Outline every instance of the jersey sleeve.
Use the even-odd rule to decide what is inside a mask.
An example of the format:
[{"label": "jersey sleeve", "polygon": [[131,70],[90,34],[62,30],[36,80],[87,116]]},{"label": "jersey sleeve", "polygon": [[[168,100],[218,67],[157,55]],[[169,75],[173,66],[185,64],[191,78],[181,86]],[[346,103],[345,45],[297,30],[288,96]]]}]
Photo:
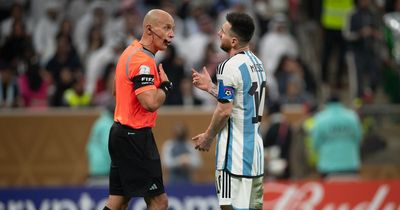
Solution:
[{"label": "jersey sleeve", "polygon": [[218,67],[217,82],[218,82],[217,87],[218,85],[218,96],[217,98],[219,102],[224,103],[232,102],[234,99],[236,91],[236,87],[238,86],[236,75],[237,75],[235,71],[234,66],[228,62],[220,64]]},{"label": "jersey sleeve", "polygon": [[155,79],[157,72],[156,66],[153,61],[149,60],[146,60],[139,63],[129,65],[132,67],[130,78],[133,83],[134,89],[135,94],[137,95],[148,90],[155,89],[156,89],[155,83]]}]

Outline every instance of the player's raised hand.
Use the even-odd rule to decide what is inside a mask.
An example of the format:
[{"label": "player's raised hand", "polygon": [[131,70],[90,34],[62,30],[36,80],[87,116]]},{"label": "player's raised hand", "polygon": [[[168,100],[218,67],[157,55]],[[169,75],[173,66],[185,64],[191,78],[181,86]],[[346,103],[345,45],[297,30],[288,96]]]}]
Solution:
[{"label": "player's raised hand", "polygon": [[168,81],[169,81],[168,77],[163,68],[162,63],[160,63],[159,66],[159,73],[161,82]]},{"label": "player's raised hand", "polygon": [[192,77],[194,86],[202,90],[207,91],[212,88],[212,81],[210,76],[208,72],[206,67],[203,67],[203,68],[202,72],[198,72],[196,69],[192,68]]}]

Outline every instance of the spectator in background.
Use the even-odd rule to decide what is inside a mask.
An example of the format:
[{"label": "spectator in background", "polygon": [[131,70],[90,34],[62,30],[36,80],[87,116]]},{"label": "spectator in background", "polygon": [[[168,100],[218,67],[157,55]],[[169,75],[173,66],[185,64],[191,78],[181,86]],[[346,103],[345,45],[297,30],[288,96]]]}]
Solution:
[{"label": "spectator in background", "polygon": [[92,52],[89,56],[87,60],[85,76],[86,80],[85,87],[85,91],[91,95],[95,94],[96,89],[96,85],[99,80],[104,73],[110,63],[116,63],[119,55],[124,49],[126,45],[124,41],[124,37],[120,36],[115,36],[106,44],[98,50]]},{"label": "spectator in background", "polygon": [[272,19],[269,25],[270,30],[261,38],[258,51],[259,49],[260,58],[264,64],[266,69],[267,76],[267,80],[269,92],[269,96],[272,101],[276,101],[279,100],[279,94],[278,85],[275,77],[275,73],[278,67],[282,57],[285,55],[294,57],[298,57],[298,45],[296,41],[293,36],[289,32],[289,24],[286,16],[282,14],[276,14]]},{"label": "spectator in background", "polygon": [[280,103],[276,102],[269,107],[268,113],[270,125],[263,139],[264,142],[265,156],[266,171],[265,176],[269,178],[276,179],[289,179],[291,175],[290,168],[290,149],[292,142],[292,130],[289,123],[285,118],[282,112]]},{"label": "spectator in background", "polygon": [[178,123],[173,126],[173,134],[172,138],[167,140],[164,144],[163,150],[162,152],[164,164],[168,171],[168,184],[183,184],[192,182],[193,178],[193,174],[197,168],[201,165],[201,160],[198,152],[194,149],[194,145],[189,141],[187,134],[188,134],[188,130],[186,125],[182,123]]},{"label": "spectator in background", "polygon": [[185,77],[184,66],[184,60],[178,56],[175,45],[171,45],[165,50],[165,55],[163,59],[160,63],[163,63],[163,65],[165,69],[166,74],[169,75],[169,79],[174,85],[174,90],[173,88],[166,99],[165,104],[168,105],[177,105],[182,104],[181,101],[182,96],[181,87],[181,83],[184,77]]},{"label": "spectator in background", "polygon": [[318,156],[317,163],[317,170],[324,179],[338,179],[342,178],[347,179],[353,179],[358,177],[361,164],[360,155],[361,131],[361,127],[358,115],[352,110],[345,107],[340,100],[338,96],[334,94],[330,98],[327,103],[325,108],[317,113],[315,117],[314,127],[311,132],[312,136],[312,146],[315,150]]},{"label": "spectator in background", "polygon": [[316,95],[316,82],[312,74],[308,68],[299,59],[286,55],[282,55],[281,59],[275,72],[275,77],[277,81],[280,98],[284,103],[298,103],[313,102]]},{"label": "spectator in background", "polygon": [[73,49],[71,44],[72,44],[70,37],[63,35],[57,36],[57,49],[56,53],[53,58],[51,58],[46,67],[46,71],[47,70],[51,76],[52,82],[55,88],[54,92],[51,96],[50,106],[63,106],[63,97],[65,89],[71,88],[77,76],[82,73],[81,65],[79,57]]},{"label": "spectator in background", "polygon": [[312,98],[311,94],[306,91],[305,86],[304,79],[298,75],[290,75],[287,80],[287,83],[285,88],[285,92],[280,98],[283,104],[304,104],[313,101],[313,96]]},{"label": "spectator in background", "polygon": [[382,84],[385,91],[389,98],[391,103],[400,103],[400,53],[395,53],[400,51],[400,34],[398,31],[398,27],[393,27],[393,24],[390,24],[392,20],[397,19],[399,24],[400,20],[400,0],[393,0],[391,1],[386,1],[386,13],[383,18],[385,24],[384,37],[388,52],[388,57],[383,73],[383,80]]},{"label": "spectator in background", "polygon": [[[215,27],[215,23],[213,19],[207,14],[203,14],[197,17],[197,21],[200,31],[199,33],[193,34],[188,37],[182,45],[181,48],[183,53],[182,55],[186,62],[186,74],[187,76],[191,67],[196,67],[203,62],[206,55],[207,46],[210,42],[215,43],[216,38]],[[206,106],[206,107],[210,107],[215,105],[215,101],[213,97],[206,93],[198,89],[194,89],[194,95],[198,98],[202,100],[202,104]]]},{"label": "spectator in background", "polygon": [[[328,69],[331,58],[336,58],[335,62],[336,72],[336,77],[335,86],[341,86],[341,80],[344,72],[345,66],[345,62],[344,58],[346,49],[346,43],[344,38],[342,34],[342,30],[344,27],[347,16],[353,7],[353,0],[323,0],[322,5],[321,24],[323,31],[322,55],[321,72],[321,78],[324,85],[323,89],[325,97],[328,90],[329,92],[329,69]],[[331,56],[335,49],[338,51],[337,56]]]},{"label": "spectator in background", "polygon": [[103,0],[95,0],[90,4],[89,8],[85,14],[76,22],[74,33],[74,43],[77,47],[77,50],[80,57],[84,57],[87,51],[88,47],[87,37],[89,36],[90,30],[94,27],[98,27],[102,32],[106,44],[114,36],[113,32],[113,25],[110,17],[109,10],[111,5],[107,2]]},{"label": "spectator in background", "polygon": [[22,105],[22,100],[21,100],[17,82],[16,74],[7,62],[1,62],[0,65],[0,108],[11,108],[18,107]]},{"label": "spectator in background", "polygon": [[203,61],[207,45],[211,42],[214,42],[216,38],[215,27],[215,22],[208,14],[204,13],[197,17],[196,22],[199,28],[199,32],[192,34],[186,39],[181,42],[177,45],[178,49],[182,56],[186,61],[186,72],[189,73],[191,67],[196,66]]},{"label": "spectator in background", "polygon": [[87,46],[86,50],[81,57],[84,62],[85,62],[86,66],[87,66],[89,58],[96,52],[104,46],[105,38],[103,37],[102,28],[99,26],[92,26],[91,30],[89,32],[87,39]]},{"label": "spectator in background", "polygon": [[71,0],[66,4],[68,4],[67,9],[67,14],[70,19],[75,23],[86,13],[89,7],[89,3],[93,0]]},{"label": "spectator in background", "polygon": [[38,59],[32,58],[28,64],[26,72],[19,76],[18,80],[18,84],[20,91],[21,96],[23,100],[23,106],[31,108],[44,108],[48,106],[48,99],[49,83],[48,79],[45,74],[46,74],[40,67]]},{"label": "spectator in background", "polygon": [[126,38],[125,41],[127,43],[131,43],[133,40],[138,38],[143,33],[141,25],[141,21],[142,15],[140,11],[141,11],[138,7],[136,0],[126,0],[127,4],[121,3],[119,10],[121,14],[120,16],[115,18],[113,21],[112,28],[113,32],[113,36],[123,36]]},{"label": "spectator in background", "polygon": [[91,97],[92,95],[84,91],[84,82],[85,82],[84,78],[82,74],[78,74],[73,80],[73,83],[71,88],[65,90],[63,94],[63,101],[64,105],[71,107],[86,107],[90,105],[91,101]]},{"label": "spectator in background", "polygon": [[41,17],[35,28],[34,27],[33,40],[34,47],[40,58],[41,64],[44,65],[50,60],[56,50],[54,43],[57,43],[56,38],[62,13],[61,10],[61,3],[58,1],[47,1],[45,5],[46,12],[45,16]]},{"label": "spectator in background", "polygon": [[383,73],[383,80],[384,82],[383,87],[385,92],[388,96],[391,103],[400,103],[400,73],[399,75],[400,67],[400,54],[395,52],[400,52],[400,45],[398,44],[400,40],[400,32],[398,31],[398,27],[393,27],[392,21],[397,19],[397,23],[400,23],[400,0],[393,0],[391,1],[386,1],[386,13],[383,18],[385,24],[384,31],[384,38],[387,49],[388,56],[385,62],[385,67]]},{"label": "spectator in background", "polygon": [[114,110],[115,106],[113,101],[109,101],[109,103],[104,109],[94,123],[91,130],[88,142],[86,149],[88,161],[89,171],[88,185],[108,185],[108,178],[110,167],[110,162],[111,162],[108,150],[108,138],[111,127],[114,121],[113,118]]},{"label": "spectator in background", "polygon": [[0,39],[0,44],[3,44],[5,40],[3,39],[11,34],[13,26],[16,21],[21,21],[25,26],[27,34],[31,34],[33,25],[31,20],[29,19],[25,16],[25,12],[22,4],[21,4],[16,1],[15,0],[10,10],[10,17],[0,22],[0,30],[1,34]]},{"label": "spectator in background", "polygon": [[[351,51],[353,52],[356,70],[357,80],[357,97],[362,98],[368,94],[368,89],[374,92],[377,87],[380,75],[379,74],[379,56],[376,50],[377,42],[380,40],[381,34],[379,30],[379,20],[372,10],[370,0],[358,0],[356,9],[349,15],[344,33],[347,39],[350,43]],[[369,79],[366,86],[364,82],[365,78]]]},{"label": "spectator in background", "polygon": [[27,66],[30,58],[34,55],[34,51],[31,38],[26,32],[24,23],[20,20],[15,20],[13,23],[10,35],[6,39],[4,44],[1,49],[0,56],[4,59],[9,62],[10,68],[15,69],[18,73],[22,73],[26,70],[26,66]]},{"label": "spectator in background", "polygon": [[95,93],[92,98],[92,105],[99,106],[103,106],[107,105],[110,101],[114,101],[115,99],[113,94],[114,86],[115,69],[116,65],[113,63],[109,63],[111,64],[107,65],[106,69],[101,79],[99,80],[98,80],[96,89]]}]

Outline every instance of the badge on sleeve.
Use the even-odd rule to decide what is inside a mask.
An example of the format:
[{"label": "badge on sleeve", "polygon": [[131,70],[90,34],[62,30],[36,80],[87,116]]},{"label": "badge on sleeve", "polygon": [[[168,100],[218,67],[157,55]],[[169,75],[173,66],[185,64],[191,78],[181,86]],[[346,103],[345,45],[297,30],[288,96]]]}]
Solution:
[{"label": "badge on sleeve", "polygon": [[224,85],[222,80],[219,80],[218,83],[218,101],[223,102],[228,102],[233,100],[234,98],[234,88],[230,86],[226,86]]},{"label": "badge on sleeve", "polygon": [[145,65],[141,65],[139,68],[139,74],[141,75],[146,74],[150,74],[150,67]]},{"label": "badge on sleeve", "polygon": [[139,73],[134,77],[133,78],[134,88],[137,89],[141,88],[142,87],[150,85],[154,85],[154,75],[151,74],[150,67],[145,65],[141,65],[139,68]]}]

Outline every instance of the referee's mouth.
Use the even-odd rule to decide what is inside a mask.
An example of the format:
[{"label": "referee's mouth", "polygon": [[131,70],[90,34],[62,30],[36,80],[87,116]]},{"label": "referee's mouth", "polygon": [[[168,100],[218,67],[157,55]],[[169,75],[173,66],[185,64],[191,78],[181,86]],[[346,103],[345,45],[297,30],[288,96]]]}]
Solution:
[{"label": "referee's mouth", "polygon": [[169,40],[164,40],[164,44],[168,46],[173,42]]}]

